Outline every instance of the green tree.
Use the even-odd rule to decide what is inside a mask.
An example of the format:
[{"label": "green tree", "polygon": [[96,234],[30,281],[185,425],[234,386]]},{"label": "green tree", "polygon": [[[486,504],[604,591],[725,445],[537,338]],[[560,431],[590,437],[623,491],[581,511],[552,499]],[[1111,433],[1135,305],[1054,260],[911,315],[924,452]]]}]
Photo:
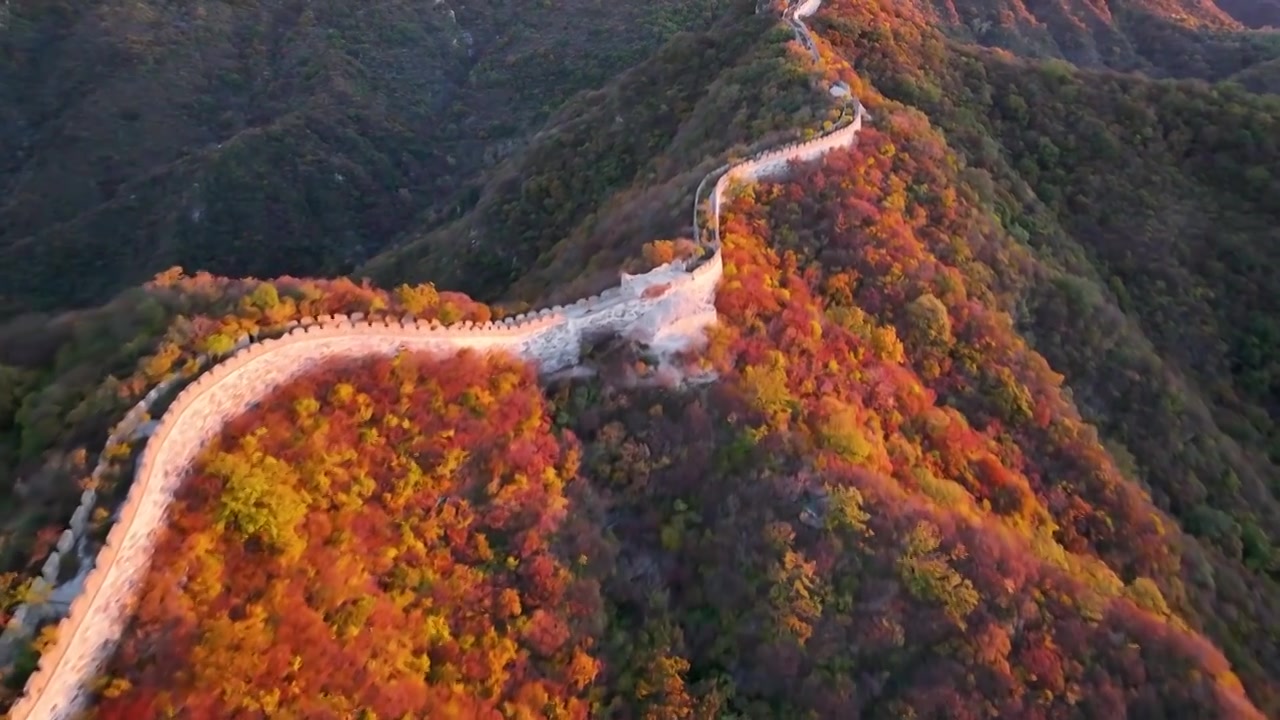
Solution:
[{"label": "green tree", "polygon": [[249,539],[256,539],[269,549],[290,556],[296,556],[305,548],[305,542],[295,527],[305,517],[308,508],[307,499],[299,490],[299,478],[295,469],[287,463],[255,449],[255,436],[250,436],[243,441],[240,452],[217,454],[207,466],[208,472],[225,483],[215,515],[218,526],[231,529]]}]

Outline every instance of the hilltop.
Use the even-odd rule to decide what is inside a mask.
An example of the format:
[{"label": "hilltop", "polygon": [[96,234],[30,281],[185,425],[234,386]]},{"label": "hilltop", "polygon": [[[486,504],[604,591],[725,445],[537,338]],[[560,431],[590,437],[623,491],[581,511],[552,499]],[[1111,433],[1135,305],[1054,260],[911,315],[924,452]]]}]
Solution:
[{"label": "hilltop", "polygon": [[[97,718],[161,715],[170,707],[227,717],[282,709],[312,717],[346,717],[360,707],[391,717],[439,706],[478,716],[759,717],[1266,717],[1280,714],[1280,373],[1276,267],[1280,100],[1219,79],[1269,76],[1274,35],[1252,34],[1216,6],[1109,5],[1114,20],[1079,37],[1124,37],[1114,55],[1074,56],[1013,21],[1001,43],[965,35],[936,7],[829,0],[812,21],[822,59],[814,64],[773,17],[741,2],[545,116],[546,124],[474,185],[474,210],[414,228],[362,268],[390,292],[340,281],[222,279],[169,273],[99,309],[0,328],[0,428],[15,513],[8,517],[6,585],[18,589],[39,565],[80,493],[76,481],[112,420],[168,372],[304,315],[338,311],[478,320],[581,296],[668,258],[687,231],[691,193],[707,171],[730,158],[831,127],[821,86],[843,81],[875,117],[855,147],[734,193],[726,209],[719,325],[696,364],[718,381],[689,383],[643,348],[619,339],[590,349],[575,376],[538,381],[528,368],[503,359],[402,357],[328,364],[262,398],[202,455],[164,533],[132,627],[98,687]],[[1137,36],[1121,11],[1158,19],[1177,32]],[[1081,23],[1100,7],[1060,6]],[[952,8],[963,19],[990,11],[976,3]],[[437,291],[427,279],[491,304]]]}]

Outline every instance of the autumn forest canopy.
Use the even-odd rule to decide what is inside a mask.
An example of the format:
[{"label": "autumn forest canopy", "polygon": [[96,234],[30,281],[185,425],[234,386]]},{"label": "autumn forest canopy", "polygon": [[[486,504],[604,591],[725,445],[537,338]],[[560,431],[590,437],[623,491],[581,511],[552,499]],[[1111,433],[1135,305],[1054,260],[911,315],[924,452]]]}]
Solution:
[{"label": "autumn forest canopy", "polygon": [[[175,501],[126,634],[94,686],[93,718],[1123,718],[1280,718],[1280,96],[1280,48],[1263,3],[871,2],[828,0],[811,22],[823,60],[813,64],[763,2],[663,2],[643,11],[568,0],[552,5],[594,29],[560,44],[550,8],[452,1],[453,19],[393,4],[366,15],[264,0],[248,4],[272,19],[267,38],[209,11],[184,35],[123,19],[114,0],[16,11],[0,36],[16,103],[0,110],[1,148],[30,147],[26,169],[0,164],[0,226],[0,265],[22,257],[31,270],[0,285],[0,602],[6,620],[30,591],[85,486],[103,498],[89,521],[90,549],[100,544],[131,481],[139,441],[106,448],[107,471],[86,485],[111,424],[164,377],[191,378],[249,337],[271,337],[299,318],[340,311],[479,321],[585,295],[688,248],[689,201],[701,176],[726,160],[829,128],[836,115],[823,84],[843,80],[875,118],[856,143],[772,181],[732,188],[723,210],[724,272],[705,349],[673,361],[619,338],[586,347],[581,372],[546,379],[514,357],[401,355],[322,364],[262,398],[204,449]],[[195,92],[185,62],[219,83],[204,105],[120,121],[166,129],[151,151],[114,132],[93,193],[42,194],[68,165],[57,141],[91,105],[42,105],[34,89],[92,28],[102,28],[100,102],[135,108],[142,57],[165,98]],[[19,646],[0,648],[9,704],[55,636],[50,625]],[[267,93],[263,62],[304,105],[255,118],[244,100]],[[413,92],[387,79],[419,64],[438,71]],[[438,60],[404,60],[391,40],[437,51]],[[112,270],[135,256],[146,272],[128,278]],[[68,556],[58,577],[75,578],[85,559]]]}]

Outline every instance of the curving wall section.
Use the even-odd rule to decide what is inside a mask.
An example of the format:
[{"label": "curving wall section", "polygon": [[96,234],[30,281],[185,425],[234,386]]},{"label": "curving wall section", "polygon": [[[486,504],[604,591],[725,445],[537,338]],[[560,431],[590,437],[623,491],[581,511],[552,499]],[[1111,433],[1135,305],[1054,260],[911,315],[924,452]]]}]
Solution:
[{"label": "curving wall section", "polygon": [[[58,627],[58,640],[44,653],[22,696],[9,713],[16,720],[65,720],[84,707],[91,694],[90,683],[106,664],[129,620],[136,589],[143,580],[169,505],[200,452],[228,421],[253,406],[257,399],[321,363],[408,351],[447,354],[463,351],[510,353],[536,363],[544,373],[577,365],[582,341],[620,334],[660,347],[687,347],[715,319],[715,289],[724,269],[720,249],[720,208],[725,191],[735,182],[749,182],[785,173],[791,163],[815,160],[832,149],[852,145],[867,114],[855,99],[852,114],[835,129],[806,142],[788,144],[713,170],[699,184],[694,197],[694,235],[710,251],[700,260],[671,262],[642,275],[623,274],[620,285],[597,296],[500,321],[451,325],[408,319],[367,319],[362,316],[325,316],[299,322],[283,336],[246,345],[198,377],[179,394],[154,429],[138,461],[135,480],[82,591]],[[817,45],[802,20],[817,10],[822,0],[807,0],[783,12],[798,41],[818,60]],[[177,379],[171,379],[144,398],[112,435],[114,443],[134,438],[145,412]],[[88,497],[72,522],[67,548],[81,535],[94,498]],[[709,206],[710,238],[700,220],[702,192],[714,177]]]}]

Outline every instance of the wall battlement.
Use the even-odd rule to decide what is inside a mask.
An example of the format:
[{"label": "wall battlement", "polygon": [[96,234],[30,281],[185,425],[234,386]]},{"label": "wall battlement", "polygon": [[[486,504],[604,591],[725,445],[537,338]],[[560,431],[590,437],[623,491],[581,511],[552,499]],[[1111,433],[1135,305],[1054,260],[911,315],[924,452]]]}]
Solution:
[{"label": "wall battlement", "polygon": [[[834,129],[807,141],[790,143],[717,168],[701,179],[693,199],[695,238],[709,251],[696,260],[670,262],[641,275],[623,275],[618,286],[566,306],[559,305],[492,322],[447,324],[419,319],[331,315],[304,319],[290,325],[283,336],[243,344],[227,358],[215,364],[184,387],[154,427],[139,457],[132,486],[82,588],[58,626],[57,641],[44,653],[9,715],[16,720],[65,720],[84,707],[91,695],[90,684],[109,660],[130,618],[130,607],[148,569],[150,558],[170,504],[203,448],[217,436],[227,422],[253,406],[263,396],[323,363],[410,351],[445,355],[465,351],[514,354],[549,372],[577,365],[582,342],[604,335],[623,335],[666,346],[684,344],[690,334],[715,321],[715,288],[723,274],[719,213],[725,192],[733,183],[755,181],[784,174],[792,163],[813,161],[831,150],[853,144],[867,114],[855,99],[852,112]],[[154,388],[111,433],[107,447],[136,438],[148,410],[180,381],[174,376]],[[814,61],[821,61],[816,42],[802,20],[818,10],[822,0],[808,0],[786,10],[783,17]],[[57,548],[65,554],[84,535],[86,519],[98,498],[89,489]],[[704,190],[714,180],[709,200],[710,238],[699,211]],[[46,564],[45,583],[56,580],[57,553]],[[24,607],[5,634],[26,630]],[[105,458],[94,474],[105,471]]]}]

